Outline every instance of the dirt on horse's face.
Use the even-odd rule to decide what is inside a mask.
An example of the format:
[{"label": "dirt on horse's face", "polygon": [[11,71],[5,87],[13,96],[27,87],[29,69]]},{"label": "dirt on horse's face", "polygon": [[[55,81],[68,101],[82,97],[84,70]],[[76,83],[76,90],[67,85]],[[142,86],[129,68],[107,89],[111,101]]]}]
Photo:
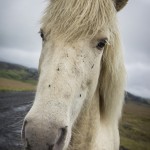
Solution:
[{"label": "dirt on horse's face", "polygon": [[39,70],[40,70],[40,74],[35,100],[33,105],[26,117],[25,120],[23,135],[26,141],[26,145],[29,150],[31,146],[33,150],[37,150],[64,149],[68,146],[71,136],[71,131],[74,124],[84,104],[89,102],[93,96],[97,86],[100,72],[100,67],[101,59],[103,54],[104,46],[105,48],[109,39],[107,32],[100,34],[92,40],[86,40],[70,44],[66,44],[61,41],[54,41],[51,39],[44,40],[43,45],[43,49],[41,54]]}]

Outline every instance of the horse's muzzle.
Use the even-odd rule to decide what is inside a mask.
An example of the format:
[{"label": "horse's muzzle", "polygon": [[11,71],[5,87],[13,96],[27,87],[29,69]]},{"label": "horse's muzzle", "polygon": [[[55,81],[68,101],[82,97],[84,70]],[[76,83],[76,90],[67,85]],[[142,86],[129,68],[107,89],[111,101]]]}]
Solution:
[{"label": "horse's muzzle", "polygon": [[68,127],[67,126],[63,127],[58,127],[57,125],[49,126],[49,127],[41,125],[31,122],[25,119],[22,131],[22,140],[23,138],[25,150],[63,150],[63,149],[65,142],[67,134]]}]

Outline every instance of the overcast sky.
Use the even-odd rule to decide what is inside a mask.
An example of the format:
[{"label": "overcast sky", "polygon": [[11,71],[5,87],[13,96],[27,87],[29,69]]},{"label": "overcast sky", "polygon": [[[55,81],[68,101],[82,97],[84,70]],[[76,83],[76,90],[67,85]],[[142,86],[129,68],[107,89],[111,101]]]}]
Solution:
[{"label": "overcast sky", "polygon": [[[0,0],[0,60],[7,61],[31,67],[37,68],[41,49],[41,39],[38,33],[40,26],[39,22],[44,10],[46,4],[45,0]],[[120,30],[121,32],[125,58],[125,63],[127,71],[127,85],[126,89],[130,92],[137,95],[146,97],[150,97],[150,0],[129,0],[128,6],[118,13],[119,23]]]}]

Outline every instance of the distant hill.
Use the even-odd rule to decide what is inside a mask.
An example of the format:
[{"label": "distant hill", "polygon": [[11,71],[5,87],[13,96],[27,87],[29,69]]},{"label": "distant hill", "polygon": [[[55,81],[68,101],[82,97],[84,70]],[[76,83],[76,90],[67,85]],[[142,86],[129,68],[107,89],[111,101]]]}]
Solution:
[{"label": "distant hill", "polygon": [[126,102],[131,101],[145,104],[149,104],[150,106],[150,99],[141,97],[139,96],[134,95],[128,92],[126,92],[125,95],[125,100]]},{"label": "distant hill", "polygon": [[37,69],[29,68],[16,64],[13,64],[5,62],[0,62],[0,77],[2,78],[11,79],[24,82],[34,84],[36,84],[38,77],[38,73]]}]

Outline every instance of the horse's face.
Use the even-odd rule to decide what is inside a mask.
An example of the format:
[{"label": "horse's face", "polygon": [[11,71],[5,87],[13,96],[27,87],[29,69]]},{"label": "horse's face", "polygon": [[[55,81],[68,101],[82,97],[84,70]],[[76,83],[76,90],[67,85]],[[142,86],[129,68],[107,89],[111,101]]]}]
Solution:
[{"label": "horse's face", "polygon": [[28,149],[37,150],[66,149],[70,140],[72,128],[84,104],[89,103],[92,98],[97,87],[100,71],[101,61],[104,49],[106,46],[108,39],[108,33],[102,33],[90,41],[86,40],[78,42],[71,44],[65,44],[61,41],[53,41],[53,39],[45,39],[44,37],[42,54],[41,55],[39,68],[40,72],[39,83],[38,81],[37,91],[34,103],[31,109],[27,115],[25,120],[23,132],[23,137],[25,140]]},{"label": "horse's face", "polygon": [[[22,136],[26,144],[26,150],[66,150],[70,141],[72,133],[72,129],[82,109],[89,105],[98,87],[98,79],[102,90],[99,93],[104,99],[106,94],[108,99],[103,100],[105,106],[105,116],[109,119],[111,115],[113,119],[117,120],[122,108],[120,100],[123,96],[123,84],[120,83],[124,78],[123,71],[124,73],[124,68],[120,50],[120,45],[116,23],[116,10],[118,11],[125,6],[128,0],[95,0],[93,3],[93,0],[84,0],[80,1],[72,0],[52,0],[51,5],[47,8],[46,13],[42,20],[43,23],[41,33],[43,40],[43,47],[39,67],[40,75],[35,100],[33,105],[26,117],[24,123]],[[110,43],[109,49],[106,49],[107,43]],[[102,76],[99,81],[100,71]],[[117,110],[115,105],[119,105]],[[117,90],[118,95],[114,94]],[[103,57],[105,61],[101,61]]]}]

